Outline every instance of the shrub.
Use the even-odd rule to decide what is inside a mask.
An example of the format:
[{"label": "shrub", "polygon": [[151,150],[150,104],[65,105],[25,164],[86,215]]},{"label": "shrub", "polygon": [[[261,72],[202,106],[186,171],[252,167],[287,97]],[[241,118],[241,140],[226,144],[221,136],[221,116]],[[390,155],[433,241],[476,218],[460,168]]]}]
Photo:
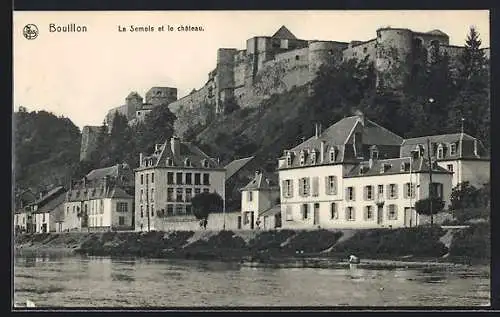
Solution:
[{"label": "shrub", "polygon": [[464,230],[457,232],[453,237],[450,247],[450,256],[467,257],[477,259],[486,259],[490,258],[491,249],[490,232],[490,226],[487,222],[480,224],[475,224]]}]

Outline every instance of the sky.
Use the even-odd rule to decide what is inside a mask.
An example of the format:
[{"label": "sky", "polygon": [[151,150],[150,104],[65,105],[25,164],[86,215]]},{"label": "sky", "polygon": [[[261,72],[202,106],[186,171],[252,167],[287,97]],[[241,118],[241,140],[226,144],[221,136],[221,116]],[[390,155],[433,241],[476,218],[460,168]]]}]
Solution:
[{"label": "sky", "polygon": [[[208,73],[215,68],[217,48],[231,48],[244,49],[247,39],[256,36],[270,36],[284,24],[298,39],[315,40],[351,41],[356,40],[364,41],[376,38],[376,29],[381,27],[406,28],[422,32],[439,29],[449,35],[451,45],[463,45],[470,26],[476,26],[484,47],[489,47],[489,12],[485,10],[473,11],[351,11],[336,11],[136,11],[77,11],[41,12],[15,11],[13,15],[13,80],[14,110],[23,105],[29,111],[47,110],[59,116],[69,117],[80,129],[86,125],[100,125],[109,109],[124,104],[125,98],[132,90],[144,97],[147,90],[155,85],[178,88],[178,98],[185,96],[193,89],[200,89],[208,79]],[[87,33],[65,33],[49,32],[50,23],[63,26],[73,23],[87,27]],[[128,29],[132,26],[165,26],[164,32],[119,32],[120,27]],[[28,24],[35,24],[40,32],[36,39],[28,40],[23,35],[23,27]],[[204,32],[181,32],[176,30],[179,25],[203,26]],[[167,26],[173,26],[175,31],[168,31]]]}]

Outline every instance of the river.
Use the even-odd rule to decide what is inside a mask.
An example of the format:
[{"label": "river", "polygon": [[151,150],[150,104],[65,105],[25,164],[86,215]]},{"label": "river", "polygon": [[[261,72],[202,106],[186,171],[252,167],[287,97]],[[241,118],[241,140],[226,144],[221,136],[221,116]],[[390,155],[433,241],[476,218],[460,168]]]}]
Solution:
[{"label": "river", "polygon": [[464,306],[486,306],[490,304],[490,285],[489,268],[485,266],[464,268],[403,269],[381,270],[372,269],[252,268],[233,263],[179,260],[123,259],[71,256],[16,256],[14,262],[14,300],[21,303],[30,298],[38,307],[107,307],[140,307],[249,306]]}]

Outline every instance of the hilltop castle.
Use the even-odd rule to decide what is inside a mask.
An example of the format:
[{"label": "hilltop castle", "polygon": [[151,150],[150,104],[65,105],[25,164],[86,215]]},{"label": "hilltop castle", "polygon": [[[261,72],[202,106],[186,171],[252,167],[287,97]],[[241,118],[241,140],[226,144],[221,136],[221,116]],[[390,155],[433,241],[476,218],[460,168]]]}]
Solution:
[{"label": "hilltop castle", "polygon": [[[166,104],[178,117],[175,126],[176,133],[182,136],[191,125],[207,123],[210,114],[223,114],[228,101],[235,103],[242,107],[255,107],[275,93],[282,93],[295,87],[304,86],[313,80],[321,66],[333,61],[339,62],[351,59],[361,60],[366,58],[374,63],[379,85],[383,79],[384,85],[395,88],[402,84],[403,79],[415,59],[428,58],[431,46],[438,46],[441,52],[446,52],[450,57],[452,68],[456,68],[463,47],[450,45],[448,35],[438,29],[427,32],[418,32],[401,28],[381,28],[376,31],[376,37],[367,41],[356,41],[346,42],[297,39],[284,25],[271,36],[257,36],[246,40],[246,49],[224,48],[218,49],[215,69],[209,72],[207,81],[204,86],[177,100],[177,89],[168,87],[153,87],[146,94],[146,103],[138,93],[133,92],[128,95],[124,105],[110,110],[106,117],[109,127],[116,112],[126,116],[130,124],[143,120],[153,107]],[[97,129],[93,127],[84,127],[82,134],[81,160],[89,160]],[[489,59],[490,49],[484,49],[486,55]]]}]

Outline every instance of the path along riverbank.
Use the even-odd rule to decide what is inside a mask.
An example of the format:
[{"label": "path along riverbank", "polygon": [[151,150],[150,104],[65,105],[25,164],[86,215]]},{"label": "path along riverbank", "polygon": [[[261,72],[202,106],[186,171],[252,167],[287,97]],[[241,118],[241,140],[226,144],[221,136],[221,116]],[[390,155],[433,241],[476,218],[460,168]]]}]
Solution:
[{"label": "path along riverbank", "polygon": [[19,253],[81,254],[95,256],[126,256],[152,258],[177,258],[198,260],[235,261],[247,266],[298,267],[336,267],[350,265],[345,261],[351,253],[361,258],[360,268],[383,268],[440,267],[477,264],[488,264],[490,260],[490,228],[488,224],[477,224],[465,229],[443,229],[437,226],[397,229],[341,230],[312,230],[308,231],[292,230],[260,231],[194,231],[152,232],[102,232],[88,233],[84,232],[29,234],[20,235],[15,238],[15,251]]}]

